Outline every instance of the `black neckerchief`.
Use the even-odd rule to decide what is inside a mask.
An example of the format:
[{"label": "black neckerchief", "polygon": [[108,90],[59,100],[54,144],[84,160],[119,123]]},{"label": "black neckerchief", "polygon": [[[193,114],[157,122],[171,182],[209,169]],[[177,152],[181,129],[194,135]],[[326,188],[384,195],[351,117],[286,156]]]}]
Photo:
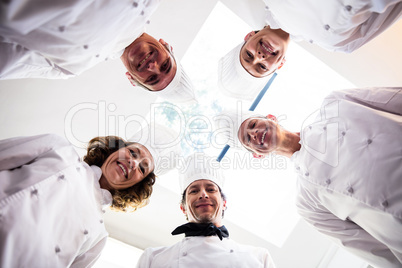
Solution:
[{"label": "black neckerchief", "polygon": [[217,235],[222,241],[223,237],[228,237],[229,235],[228,231],[225,226],[217,227],[212,223],[193,223],[189,222],[191,223],[184,224],[176,228],[171,234],[174,235],[185,233],[185,237],[192,236],[212,236]]}]

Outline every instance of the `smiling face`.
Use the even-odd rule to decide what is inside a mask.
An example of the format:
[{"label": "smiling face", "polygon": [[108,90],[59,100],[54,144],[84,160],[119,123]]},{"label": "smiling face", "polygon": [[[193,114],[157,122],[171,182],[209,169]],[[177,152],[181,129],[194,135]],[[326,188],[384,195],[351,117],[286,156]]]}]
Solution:
[{"label": "smiling face", "polygon": [[129,76],[152,91],[159,91],[165,88],[173,79],[176,73],[177,68],[175,60],[168,49],[169,45],[162,40],[158,41],[148,34],[144,33],[126,48],[121,58],[122,61],[128,71]]},{"label": "smiling face", "polygon": [[186,190],[185,201],[185,206],[181,205],[182,211],[187,215],[189,222],[200,223],[212,223],[219,227],[223,225],[221,225],[222,217],[222,213],[226,206],[226,201],[223,200],[220,190],[216,184],[209,180],[197,180],[190,184]]},{"label": "smiling face", "polygon": [[283,65],[285,61],[285,56],[290,40],[289,34],[280,29],[273,30],[268,26],[256,33],[251,31],[246,37],[245,42],[240,52],[240,61],[243,67],[254,77],[263,77],[272,73]]},{"label": "smiling face", "polygon": [[275,151],[278,147],[280,143],[281,133],[281,129],[278,125],[276,121],[267,118],[259,117],[252,117],[245,120],[241,125],[238,131],[238,137],[243,146],[247,149],[257,154],[266,155],[270,153]]},{"label": "smiling face", "polygon": [[136,143],[120,149],[109,156],[101,167],[102,173],[100,181],[101,187],[110,190],[119,190],[128,188],[138,183],[154,170],[154,161],[149,151],[141,144]]}]

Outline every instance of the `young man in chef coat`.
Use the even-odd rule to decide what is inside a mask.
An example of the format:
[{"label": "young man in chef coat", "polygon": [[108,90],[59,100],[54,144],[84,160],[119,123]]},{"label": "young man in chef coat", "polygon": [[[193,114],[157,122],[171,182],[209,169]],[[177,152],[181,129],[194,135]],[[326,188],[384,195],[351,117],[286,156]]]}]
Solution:
[{"label": "young man in chef coat", "polygon": [[239,268],[250,267],[256,268],[259,267],[274,268],[275,266],[267,249],[238,244],[229,238],[229,233],[222,221],[227,202],[226,198],[222,190],[224,178],[220,169],[214,168],[202,152],[191,156],[184,162],[189,163],[185,171],[180,177],[181,186],[183,191],[180,207],[189,222],[178,227],[171,233],[174,235],[185,233],[183,240],[171,246],[146,249],[140,258],[137,266],[142,268],[151,267],[227,267]]}]

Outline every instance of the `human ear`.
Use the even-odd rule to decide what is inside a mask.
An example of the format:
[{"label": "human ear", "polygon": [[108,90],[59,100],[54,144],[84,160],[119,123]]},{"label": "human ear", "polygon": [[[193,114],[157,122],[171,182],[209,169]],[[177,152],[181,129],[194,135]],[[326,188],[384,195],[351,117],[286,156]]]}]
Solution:
[{"label": "human ear", "polygon": [[138,84],[137,82],[129,72],[126,72],[125,74],[128,79],[133,86],[137,86]]},{"label": "human ear", "polygon": [[255,31],[252,31],[250,32],[245,36],[244,41],[246,41],[247,42],[251,36],[252,37],[254,34],[255,36]]},{"label": "human ear", "polygon": [[278,70],[281,69],[284,64],[285,64],[286,60],[287,59],[283,58],[278,68],[277,67]]},{"label": "human ear", "polygon": [[253,157],[259,159],[265,158],[265,155],[261,155],[256,153],[253,153]]},{"label": "human ear", "polygon": [[159,39],[159,41],[165,48],[167,50],[171,53],[173,53],[173,49],[172,46],[170,46],[167,42],[162,39]]},{"label": "human ear", "polygon": [[266,117],[271,120],[275,122],[278,122],[277,118],[273,115],[270,114],[269,113]]},{"label": "human ear", "polygon": [[182,204],[180,204],[180,208],[185,215],[187,215],[185,207],[184,208]]}]

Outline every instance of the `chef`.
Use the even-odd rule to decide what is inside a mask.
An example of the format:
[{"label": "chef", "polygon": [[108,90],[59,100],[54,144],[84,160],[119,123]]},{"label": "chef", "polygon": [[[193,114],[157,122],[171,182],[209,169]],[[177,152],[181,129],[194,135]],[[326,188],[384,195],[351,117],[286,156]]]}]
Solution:
[{"label": "chef", "polygon": [[288,131],[279,125],[275,116],[247,116],[237,120],[233,117],[235,133],[228,131],[224,132],[231,140],[238,139],[242,145],[259,159],[271,153],[287,156],[293,162],[297,176],[298,194],[296,204],[300,215],[317,230],[331,238],[334,242],[360,257],[375,267],[402,267],[402,134],[402,88],[360,88],[333,92],[325,98],[314,122],[304,127],[300,133]]},{"label": "chef", "polygon": [[174,235],[185,233],[185,238],[181,241],[171,246],[146,249],[140,258],[137,264],[137,268],[156,267],[224,267],[243,268],[248,267],[252,268],[261,267],[273,268],[275,266],[267,249],[238,244],[229,237],[229,233],[222,221],[227,202],[226,197],[222,190],[224,178],[220,170],[210,162],[211,159],[207,157],[202,153],[196,153],[186,159],[185,163],[188,163],[184,172],[180,175],[180,179],[182,192],[182,199],[180,208],[185,215],[188,223],[178,227],[171,233]]},{"label": "chef", "polygon": [[[116,136],[96,137],[89,142],[86,154],[82,160],[68,141],[61,137],[53,134],[13,138],[0,141],[0,267],[91,267],[99,257],[108,237],[103,218],[103,214],[108,207],[117,211],[134,211],[148,204],[156,178],[175,166],[155,165],[160,157],[166,161],[172,152],[179,152],[172,147],[168,150],[149,143],[128,142]],[[156,139],[163,144],[166,137],[171,137],[170,132],[164,133],[159,125],[156,132]]]},{"label": "chef", "polygon": [[139,1],[125,0],[115,3],[105,0],[97,1],[93,0],[53,1],[42,1],[40,5],[33,2],[19,0],[3,2],[0,7],[1,16],[0,23],[0,79],[39,78],[66,78],[78,75],[101,62],[119,57],[127,69],[126,75],[132,83],[154,92],[164,98],[176,102],[194,101],[194,95],[192,83],[171,52],[170,47],[163,39],[157,40],[144,32],[145,26],[159,4],[160,0]]},{"label": "chef", "polygon": [[298,41],[303,40],[319,46],[330,51],[350,53],[362,46],[380,34],[402,17],[402,0],[389,0],[324,1],[308,0],[295,2],[290,0],[283,1],[265,0],[266,8],[266,25],[262,30],[249,32],[241,43],[220,59],[218,67],[218,79],[219,89],[226,95],[230,97],[247,100],[253,100],[258,93],[268,81],[271,75],[282,67],[286,61],[286,54],[290,40]]}]

